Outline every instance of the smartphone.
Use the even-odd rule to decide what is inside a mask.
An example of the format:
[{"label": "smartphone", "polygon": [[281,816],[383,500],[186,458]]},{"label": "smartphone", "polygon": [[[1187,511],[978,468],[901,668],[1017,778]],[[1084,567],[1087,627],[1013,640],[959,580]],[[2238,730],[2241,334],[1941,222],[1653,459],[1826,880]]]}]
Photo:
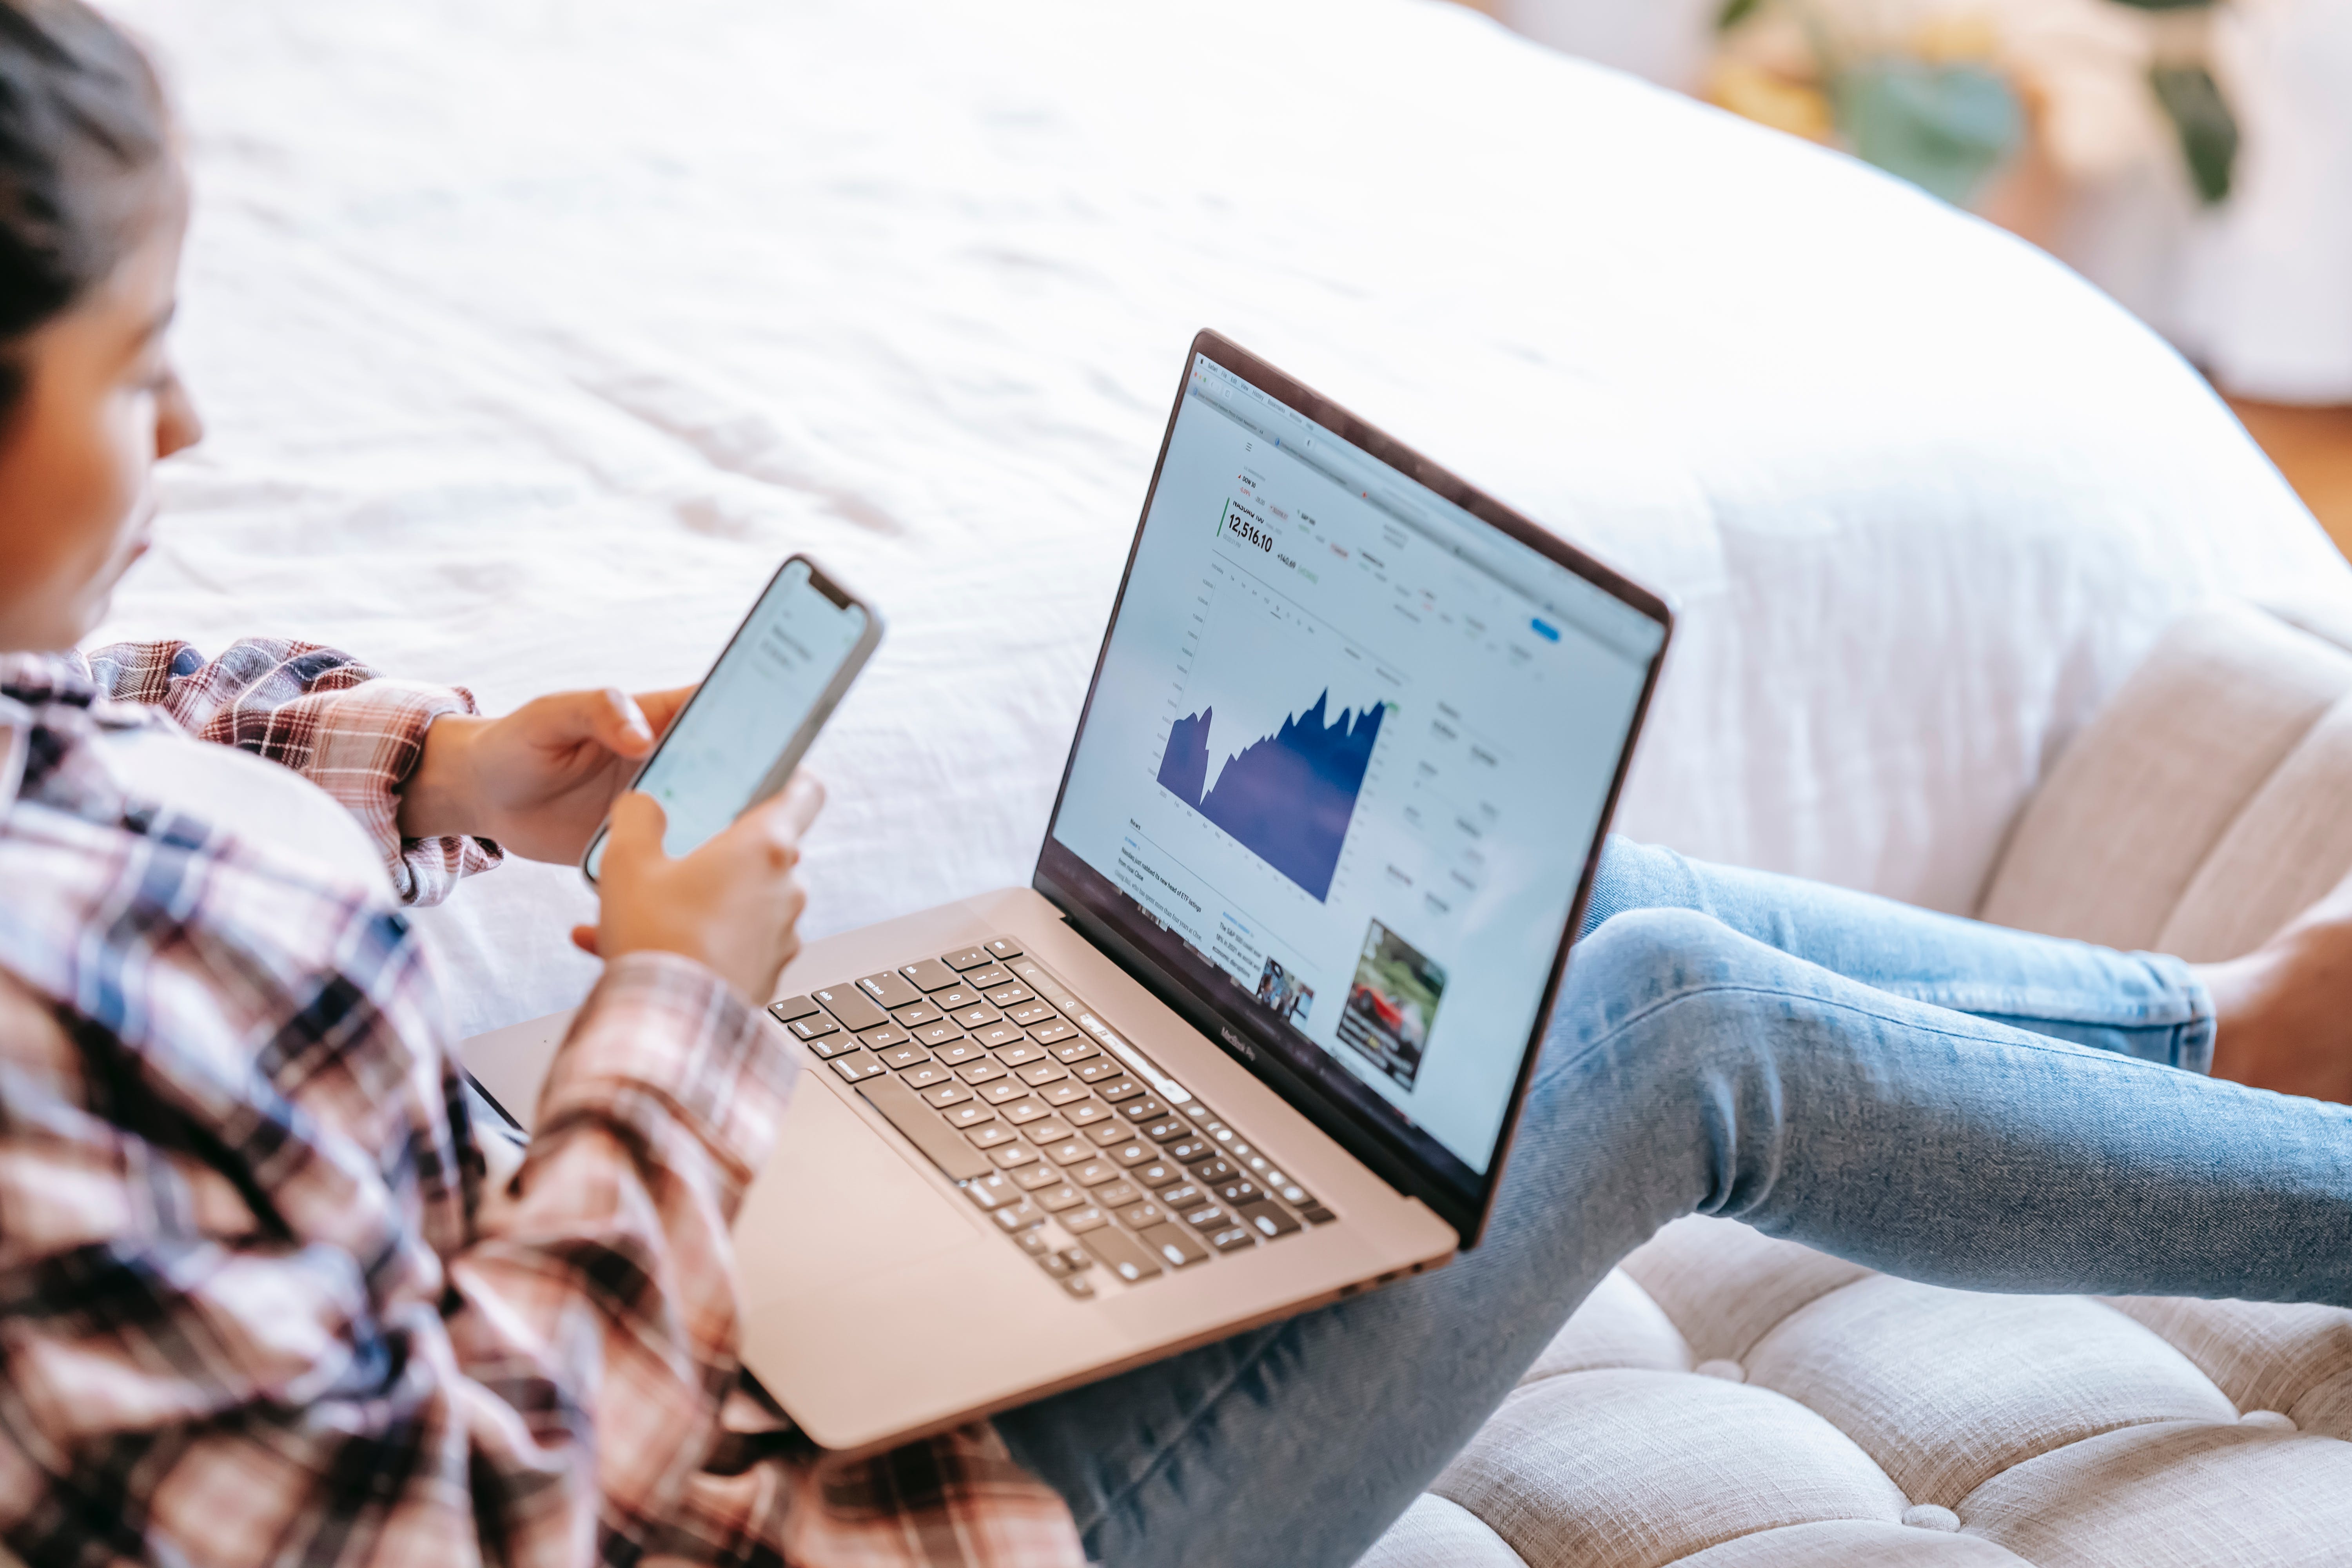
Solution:
[{"label": "smartphone", "polygon": [[[795,553],[780,568],[704,679],[635,777],[631,788],[653,795],[667,814],[663,846],[671,858],[686,855],[733,822],[744,810],[779,792],[880,641],[883,626],[876,612],[834,582],[808,557]],[[600,826],[581,864],[591,884],[597,880],[607,829]]]}]

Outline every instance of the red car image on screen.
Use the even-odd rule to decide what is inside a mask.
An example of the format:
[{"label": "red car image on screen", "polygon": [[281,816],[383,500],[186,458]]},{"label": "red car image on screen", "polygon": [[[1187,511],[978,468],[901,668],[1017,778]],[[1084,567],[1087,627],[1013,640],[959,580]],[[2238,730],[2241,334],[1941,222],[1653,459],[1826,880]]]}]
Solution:
[{"label": "red car image on screen", "polygon": [[1446,982],[1445,970],[1376,920],[1370,923],[1359,964],[1337,1026],[1338,1037],[1369,1058],[1395,1081],[1409,1088],[1417,1078],[1430,1028]]}]

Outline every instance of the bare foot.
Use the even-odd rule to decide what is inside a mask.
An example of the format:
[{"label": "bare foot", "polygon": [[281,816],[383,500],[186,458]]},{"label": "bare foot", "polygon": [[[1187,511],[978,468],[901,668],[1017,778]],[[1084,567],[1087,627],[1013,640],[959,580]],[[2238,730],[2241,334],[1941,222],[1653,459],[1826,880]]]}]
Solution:
[{"label": "bare foot", "polygon": [[2352,875],[2250,954],[2220,963],[2191,966],[2213,995],[2218,1023],[2211,1075],[2260,1088],[2329,1100],[2352,1102]]}]

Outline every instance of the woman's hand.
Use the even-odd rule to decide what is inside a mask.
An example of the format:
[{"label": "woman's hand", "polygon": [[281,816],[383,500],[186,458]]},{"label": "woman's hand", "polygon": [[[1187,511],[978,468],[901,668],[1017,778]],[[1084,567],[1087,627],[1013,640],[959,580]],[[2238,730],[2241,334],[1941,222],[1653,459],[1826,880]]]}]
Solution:
[{"label": "woman's hand", "polygon": [[421,762],[402,789],[398,827],[405,838],[460,835],[489,838],[525,858],[561,863],[576,862],[622,790],[694,689],[691,686],[633,697],[615,689],[568,692],[537,699],[501,719],[444,715],[428,729]]},{"label": "woman's hand", "polygon": [[662,848],[666,815],[651,795],[630,792],[614,804],[597,879],[602,902],[599,925],[574,928],[574,943],[610,961],[634,951],[659,951],[683,954],[714,970],[755,1007],[771,998],[777,975],[800,948],[796,927],[807,898],[796,874],[802,837],[824,804],[824,786],[809,774],[796,772],[781,794],[751,808],[727,828],[682,858],[671,859]]}]

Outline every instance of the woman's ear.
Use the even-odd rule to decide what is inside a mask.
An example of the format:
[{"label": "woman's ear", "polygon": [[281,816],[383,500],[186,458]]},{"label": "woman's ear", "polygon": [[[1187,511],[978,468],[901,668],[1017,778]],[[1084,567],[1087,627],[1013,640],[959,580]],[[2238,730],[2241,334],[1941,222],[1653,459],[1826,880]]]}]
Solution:
[{"label": "woman's ear", "polygon": [[194,400],[175,369],[168,374],[156,397],[155,453],[159,461],[194,446],[204,437],[204,426]]}]

